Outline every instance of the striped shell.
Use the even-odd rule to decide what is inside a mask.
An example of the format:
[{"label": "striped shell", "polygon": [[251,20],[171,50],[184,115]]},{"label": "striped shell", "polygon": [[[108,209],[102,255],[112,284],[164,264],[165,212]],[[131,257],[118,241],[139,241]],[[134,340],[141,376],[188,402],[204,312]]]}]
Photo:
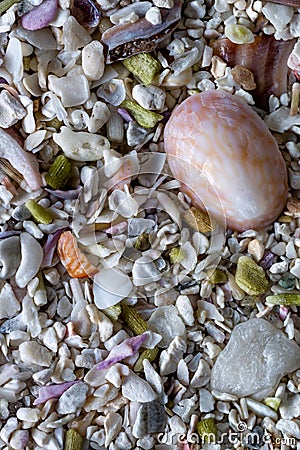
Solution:
[{"label": "striped shell", "polygon": [[207,91],[192,96],[175,108],[165,128],[164,143],[170,168],[175,178],[182,182],[182,190],[189,194],[194,204],[209,213],[220,223],[236,230],[243,230],[251,228],[258,229],[268,226],[278,217],[285,205],[287,198],[287,175],[286,166],[275,139],[263,121],[243,100],[224,91]]},{"label": "striped shell", "polygon": [[66,269],[69,275],[73,278],[86,278],[94,276],[100,271],[90,263],[88,259],[81,251],[78,247],[75,237],[72,235],[71,231],[65,231],[60,237],[58,241],[57,250],[60,260]]}]

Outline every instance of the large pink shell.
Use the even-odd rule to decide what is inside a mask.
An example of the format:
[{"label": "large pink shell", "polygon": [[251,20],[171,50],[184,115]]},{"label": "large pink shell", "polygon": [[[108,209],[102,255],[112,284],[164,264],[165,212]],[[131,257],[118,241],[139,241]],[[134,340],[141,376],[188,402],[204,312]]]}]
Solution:
[{"label": "large pink shell", "polygon": [[182,182],[182,190],[188,193],[195,205],[207,210],[219,223],[235,230],[260,229],[272,223],[282,211],[287,199],[287,177],[286,166],[275,139],[263,121],[243,100],[224,91],[208,91],[192,96],[175,108],[165,128],[164,142],[170,168],[175,178]]}]

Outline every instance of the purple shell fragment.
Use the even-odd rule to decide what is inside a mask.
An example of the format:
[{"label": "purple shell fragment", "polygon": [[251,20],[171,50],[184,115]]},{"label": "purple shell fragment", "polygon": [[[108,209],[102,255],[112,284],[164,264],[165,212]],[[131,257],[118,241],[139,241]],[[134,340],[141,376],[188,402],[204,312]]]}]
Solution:
[{"label": "purple shell fragment", "polygon": [[122,60],[135,54],[145,52],[151,52],[157,47],[159,43],[166,39],[175,29],[181,18],[182,0],[175,0],[173,7],[169,9],[165,8],[160,8],[162,23],[154,25],[145,19],[145,17],[141,17],[135,23],[127,22],[119,24],[107,29],[102,35],[102,43],[107,46],[107,63],[111,63],[120,60]]},{"label": "purple shell fragment", "polygon": [[126,339],[121,343],[112,349],[110,353],[106,359],[100,363],[97,367],[98,370],[106,369],[118,362],[134,355],[142,345],[145,341],[147,337],[145,333],[128,339]]},{"label": "purple shell fragment", "polygon": [[61,190],[53,190],[49,188],[45,188],[45,192],[46,191],[50,194],[58,198],[66,200],[72,200],[77,198],[80,193],[82,189],[81,185],[77,188],[72,190],[65,191]]},{"label": "purple shell fragment", "polygon": [[133,120],[132,116],[130,115],[126,109],[122,108],[118,108],[118,110],[117,110],[121,117],[127,122],[132,122]]},{"label": "purple shell fragment", "polygon": [[37,398],[35,400],[33,404],[34,406],[37,405],[44,403],[50,399],[57,398],[58,398],[68,389],[73,385],[76,383],[80,382],[82,380],[76,380],[74,381],[58,384],[49,385],[40,387],[39,390],[39,394]]},{"label": "purple shell fragment", "polygon": [[99,24],[100,20],[100,13],[95,5],[92,0],[74,0],[73,4],[71,8],[71,13],[80,24],[85,27],[95,27]]},{"label": "purple shell fragment", "polygon": [[42,268],[51,266],[55,250],[60,236],[63,232],[66,229],[62,229],[58,230],[53,234],[48,235],[47,240],[43,248],[43,255],[44,253],[43,260],[41,266]]},{"label": "purple shell fragment", "polygon": [[42,3],[34,8],[29,12],[23,16],[22,15],[21,21],[23,28],[32,31],[41,29],[47,27],[51,21],[55,19],[58,9],[57,0],[44,0]]},{"label": "purple shell fragment", "polygon": [[262,258],[259,262],[259,265],[265,270],[269,269],[272,266],[275,261],[276,257],[273,253],[269,251],[265,251],[265,252]]}]

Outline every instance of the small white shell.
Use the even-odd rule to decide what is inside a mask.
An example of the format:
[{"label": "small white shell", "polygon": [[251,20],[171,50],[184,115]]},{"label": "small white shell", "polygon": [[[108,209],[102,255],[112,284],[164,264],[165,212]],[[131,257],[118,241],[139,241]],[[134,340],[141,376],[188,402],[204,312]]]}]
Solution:
[{"label": "small white shell", "polygon": [[16,273],[15,277],[17,285],[21,288],[24,288],[28,283],[37,273],[39,269],[42,262],[43,256],[43,250],[41,246],[37,240],[33,238],[30,234],[25,232],[20,235],[21,251],[21,256],[22,254],[20,265]]},{"label": "small white shell", "polygon": [[124,101],[126,97],[126,93],[125,86],[123,80],[118,79],[114,79],[104,84],[98,89],[97,94],[100,98],[102,98],[108,103],[114,106],[118,106]]},{"label": "small white shell", "polygon": [[92,41],[82,49],[82,67],[85,74],[88,80],[97,80],[101,78],[104,72],[105,67],[105,63],[103,51],[103,45],[98,41]]},{"label": "small white shell", "polygon": [[62,102],[65,107],[72,107],[80,105],[85,103],[88,99],[90,95],[89,83],[85,75],[80,74],[78,75],[63,77],[59,78],[53,75],[49,75],[48,78],[49,89],[53,91],[57,95],[61,97]]},{"label": "small white shell", "polygon": [[143,108],[151,110],[159,110],[163,108],[165,101],[166,97],[166,93],[161,89],[155,86],[143,86],[142,84],[138,84],[133,87],[132,94],[133,97]]},{"label": "small white shell", "polygon": [[25,143],[25,149],[29,151],[31,151],[35,148],[39,146],[45,139],[46,138],[47,130],[39,130],[31,134],[26,138]]},{"label": "small white shell", "polygon": [[92,134],[85,132],[75,132],[71,130],[67,127],[63,126],[60,133],[54,133],[53,138],[54,142],[58,144],[62,149],[67,157],[77,161],[95,161],[101,158],[103,154],[104,149],[108,149],[110,147],[109,142],[105,137],[98,135]]},{"label": "small white shell", "polygon": [[94,105],[92,110],[92,114],[90,118],[88,120],[87,127],[88,125],[88,130],[90,133],[94,133],[98,132],[98,130],[102,128],[105,123],[109,120],[111,113],[106,103],[99,101],[97,101]]},{"label": "small white shell", "polygon": [[115,439],[121,430],[122,426],[122,418],[120,414],[112,412],[108,414],[105,418],[104,423],[104,428],[106,436],[105,439],[105,447],[107,447],[108,448],[110,443]]}]

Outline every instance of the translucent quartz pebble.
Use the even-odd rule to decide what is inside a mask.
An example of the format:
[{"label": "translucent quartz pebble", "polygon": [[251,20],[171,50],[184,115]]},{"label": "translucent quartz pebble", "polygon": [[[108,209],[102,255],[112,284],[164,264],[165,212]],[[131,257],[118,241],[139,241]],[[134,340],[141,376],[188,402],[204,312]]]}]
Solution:
[{"label": "translucent quartz pebble", "polygon": [[182,189],[189,194],[195,206],[205,209],[222,224],[234,229],[241,230],[252,228],[257,229],[267,226],[275,220],[284,207],[287,197],[287,176],[285,163],[274,138],[263,121],[243,100],[221,90],[203,92],[190,97],[175,108],[165,128],[164,142],[169,164],[175,178],[182,182]]},{"label": "translucent quartz pebble", "polygon": [[284,333],[276,328],[264,319],[252,319],[235,327],[231,335],[229,342],[223,351],[219,355],[213,368],[211,374],[211,389],[218,391],[236,395],[242,397],[251,395],[255,399],[260,400],[272,395],[277,387],[282,376],[300,368],[300,348],[296,343],[289,340]]},{"label": "translucent quartz pebble", "polygon": [[96,305],[99,309],[104,309],[114,305],[118,303],[122,300],[127,296],[128,296],[132,289],[132,284],[130,279],[127,274],[123,273],[118,269],[115,268],[111,269],[102,269],[94,278],[93,292],[94,294],[94,301]]}]

